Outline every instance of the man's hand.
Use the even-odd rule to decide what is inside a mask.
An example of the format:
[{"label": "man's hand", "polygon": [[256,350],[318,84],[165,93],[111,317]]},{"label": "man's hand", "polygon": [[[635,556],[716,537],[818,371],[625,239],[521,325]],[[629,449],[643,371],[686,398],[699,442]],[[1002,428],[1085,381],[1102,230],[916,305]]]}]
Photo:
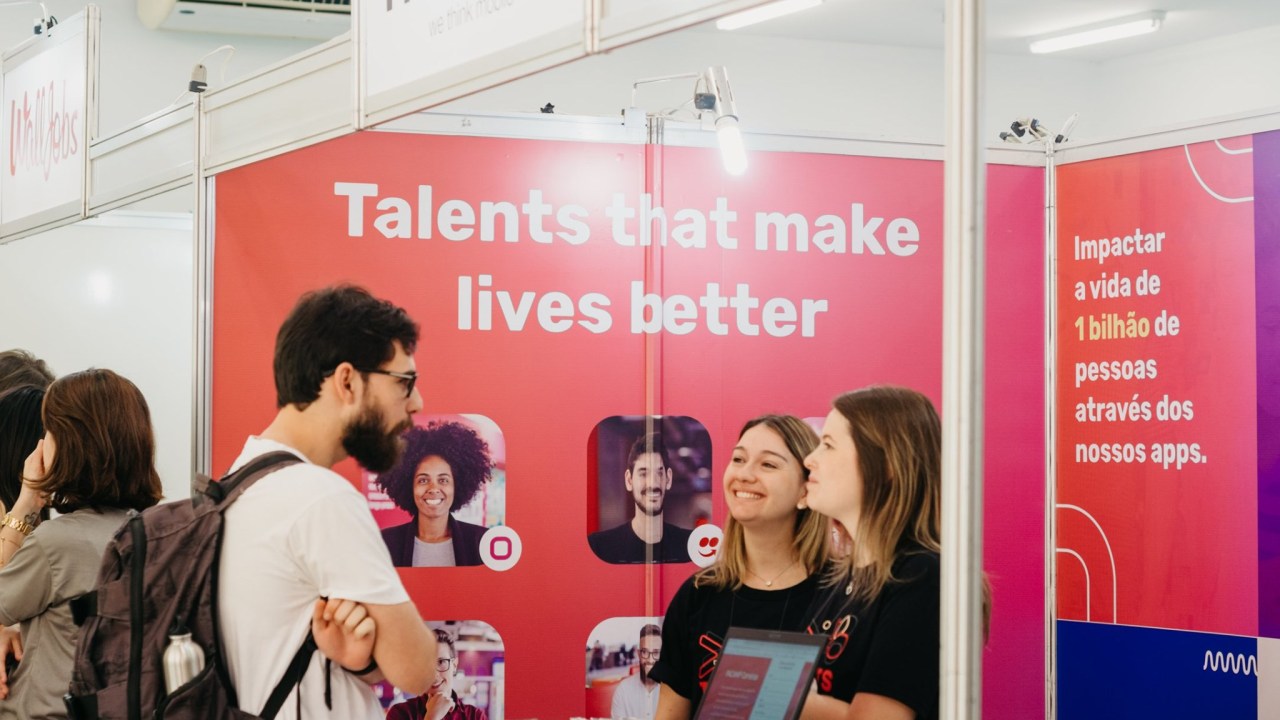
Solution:
[{"label": "man's hand", "polygon": [[454,707],[454,702],[452,697],[442,694],[436,694],[428,697],[426,705],[426,720],[442,720]]},{"label": "man's hand", "polygon": [[8,668],[10,657],[21,662],[23,655],[22,643],[19,629],[15,627],[6,627],[0,626],[0,700],[6,700],[9,695],[9,687]]},{"label": "man's hand", "polygon": [[312,631],[318,648],[326,657],[351,671],[362,670],[371,663],[376,634],[376,623],[368,615],[365,607],[358,602],[334,598],[327,599],[317,599],[313,610]]}]

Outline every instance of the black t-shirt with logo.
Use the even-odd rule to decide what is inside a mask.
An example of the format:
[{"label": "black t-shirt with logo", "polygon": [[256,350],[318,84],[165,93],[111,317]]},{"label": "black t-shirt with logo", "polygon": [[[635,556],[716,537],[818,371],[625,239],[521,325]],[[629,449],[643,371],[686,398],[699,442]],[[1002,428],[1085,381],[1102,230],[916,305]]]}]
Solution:
[{"label": "black t-shirt with logo", "polygon": [[651,676],[691,702],[696,710],[720,654],[729,627],[797,631],[803,631],[818,583],[818,575],[814,574],[798,584],[786,589],[762,590],[744,586],[735,591],[717,589],[706,585],[695,587],[695,576],[688,579],[679,589],[668,607],[663,624],[661,657],[651,672]]},{"label": "black t-shirt with logo", "polygon": [[903,703],[915,711],[919,720],[934,720],[938,715],[939,691],[940,567],[938,554],[917,548],[898,557],[892,568],[893,579],[871,603],[851,602],[846,585],[822,589],[811,607],[808,632],[828,636],[828,643],[820,655],[816,678],[819,693],[850,702],[856,693],[863,692],[885,696]]}]

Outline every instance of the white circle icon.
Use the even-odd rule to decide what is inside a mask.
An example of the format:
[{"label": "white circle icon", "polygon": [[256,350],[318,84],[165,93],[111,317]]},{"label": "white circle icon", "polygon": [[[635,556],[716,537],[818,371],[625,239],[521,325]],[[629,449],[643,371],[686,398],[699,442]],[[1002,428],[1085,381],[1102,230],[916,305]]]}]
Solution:
[{"label": "white circle icon", "polygon": [[697,565],[704,568],[713,564],[718,556],[723,543],[723,531],[717,526],[710,524],[704,524],[695,528],[692,532],[687,543],[687,549],[691,560]]},{"label": "white circle icon", "polygon": [[482,537],[480,545],[481,556],[485,565],[494,571],[505,571],[511,569],[520,559],[522,552],[522,542],[515,530],[508,526],[496,526],[489,529]]}]

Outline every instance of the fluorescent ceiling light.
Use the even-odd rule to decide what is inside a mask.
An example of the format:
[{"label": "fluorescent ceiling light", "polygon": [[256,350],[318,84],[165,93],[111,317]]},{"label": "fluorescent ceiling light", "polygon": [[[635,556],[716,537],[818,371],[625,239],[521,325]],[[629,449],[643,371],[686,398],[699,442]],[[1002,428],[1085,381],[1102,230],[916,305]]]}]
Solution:
[{"label": "fluorescent ceiling light", "polygon": [[732,30],[737,29],[820,5],[824,0],[779,0],[764,5],[720,18],[716,23],[717,28],[723,30]]},{"label": "fluorescent ceiling light", "polygon": [[1156,10],[1137,15],[1129,16],[1104,23],[1072,29],[1039,38],[1030,42],[1030,52],[1038,54],[1048,53],[1140,35],[1156,31],[1161,27],[1165,15],[1164,11]]}]

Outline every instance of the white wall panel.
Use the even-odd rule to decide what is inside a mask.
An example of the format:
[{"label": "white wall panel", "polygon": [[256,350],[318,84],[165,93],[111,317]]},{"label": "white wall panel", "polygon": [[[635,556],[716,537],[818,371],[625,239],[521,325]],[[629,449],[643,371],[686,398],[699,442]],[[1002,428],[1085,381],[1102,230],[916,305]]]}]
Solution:
[{"label": "white wall panel", "polygon": [[131,379],[141,390],[149,403],[157,441],[157,463],[167,500],[188,497],[191,477],[193,279],[191,217],[187,215],[113,213],[0,245],[0,349],[22,347],[45,359],[59,375],[94,367],[109,368]]}]

